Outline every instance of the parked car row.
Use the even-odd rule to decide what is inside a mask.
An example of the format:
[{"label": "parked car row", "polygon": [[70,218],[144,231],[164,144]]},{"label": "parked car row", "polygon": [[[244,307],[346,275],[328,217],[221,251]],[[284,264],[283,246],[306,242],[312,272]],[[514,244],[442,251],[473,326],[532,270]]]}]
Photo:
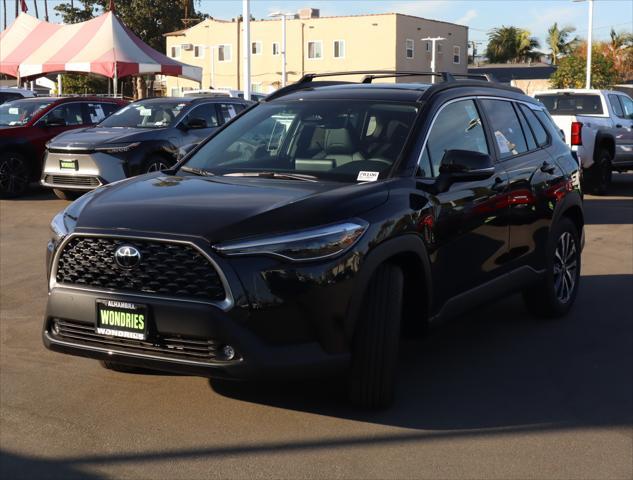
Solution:
[{"label": "parked car row", "polygon": [[250,102],[228,97],[147,99],[129,104],[123,100],[98,97],[40,98],[16,100],[0,105],[0,194],[3,198],[18,196],[25,191],[31,181],[41,180],[42,185],[53,188],[59,198],[72,199],[84,192],[105,184],[141,173],[162,169],[173,165],[183,150],[188,150],[246,107]]}]

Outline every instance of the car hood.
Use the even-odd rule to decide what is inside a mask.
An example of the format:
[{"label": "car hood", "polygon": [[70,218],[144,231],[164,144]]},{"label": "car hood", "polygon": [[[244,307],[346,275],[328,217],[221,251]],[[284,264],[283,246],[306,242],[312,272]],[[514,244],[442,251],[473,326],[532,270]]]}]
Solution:
[{"label": "car hood", "polygon": [[115,183],[93,191],[80,213],[76,227],[78,231],[92,231],[96,230],[145,232],[202,237],[211,243],[255,235],[285,232],[350,219],[387,201],[388,192],[383,183],[350,184],[334,182],[309,182],[274,179],[235,177],[207,177],[168,175],[158,172]]},{"label": "car hood", "polygon": [[146,140],[149,138],[158,138],[155,132],[164,131],[164,129],[155,129],[124,127],[98,127],[93,127],[78,129],[65,132],[54,138],[49,144],[49,148],[70,149],[90,149],[109,144],[118,144]]}]

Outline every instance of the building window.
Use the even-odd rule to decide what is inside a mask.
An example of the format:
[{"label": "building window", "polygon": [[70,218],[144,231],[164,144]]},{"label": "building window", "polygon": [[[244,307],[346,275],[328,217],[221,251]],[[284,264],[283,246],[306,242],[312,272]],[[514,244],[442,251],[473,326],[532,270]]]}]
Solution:
[{"label": "building window", "polygon": [[231,45],[218,45],[217,49],[218,53],[218,61],[221,62],[227,62],[231,61]]},{"label": "building window", "polygon": [[427,41],[426,44],[426,52],[431,52],[431,42]]},{"label": "building window", "polygon": [[405,57],[409,59],[413,59],[414,57],[414,40],[410,39],[406,39],[405,44]]},{"label": "building window", "polygon": [[180,45],[176,45],[171,47],[171,55],[169,55],[173,58],[180,58],[181,54],[181,49]]},{"label": "building window", "polygon": [[251,91],[257,93],[263,93],[263,84],[261,83],[251,83]]},{"label": "building window", "polygon": [[322,57],[322,42],[320,41],[310,41],[312,42],[308,42],[308,58],[311,59],[321,59]]},{"label": "building window", "polygon": [[280,46],[278,42],[274,42],[273,44],[272,42],[272,54],[275,56],[280,54]]},{"label": "building window", "polygon": [[201,45],[195,45],[194,48],[194,57],[197,58],[204,58],[204,53],[205,47]]},{"label": "building window", "polygon": [[334,42],[334,58],[344,58],[345,56],[345,41],[343,40],[337,40],[335,41]]},{"label": "building window", "polygon": [[461,50],[460,46],[454,46],[453,49],[453,63],[456,64],[460,64],[461,58]]},{"label": "building window", "polygon": [[259,42],[252,42],[251,47],[251,54],[254,55],[260,55],[262,52],[262,43],[258,41]]},{"label": "building window", "polygon": [[439,42],[437,42],[437,53],[442,53],[442,44]]}]

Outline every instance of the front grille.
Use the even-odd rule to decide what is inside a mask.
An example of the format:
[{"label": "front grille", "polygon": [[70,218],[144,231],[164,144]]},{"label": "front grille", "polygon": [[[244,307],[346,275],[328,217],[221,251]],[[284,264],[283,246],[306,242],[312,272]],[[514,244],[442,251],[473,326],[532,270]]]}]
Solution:
[{"label": "front grille", "polygon": [[93,176],[84,176],[62,175],[49,175],[51,174],[45,176],[45,183],[52,185],[59,185],[91,187],[97,187],[101,185],[100,181],[97,177]]},{"label": "front grille", "polygon": [[[59,257],[56,275],[56,281],[61,284],[96,288],[125,293],[159,294],[163,296],[214,301],[223,301],[227,296],[219,274],[209,260],[196,249],[189,245],[161,241],[113,238],[82,237],[78,236],[71,239],[65,244]],[[115,261],[115,252],[119,246],[132,245],[142,254],[139,266],[128,269],[120,268]]]},{"label": "front grille", "polygon": [[221,345],[213,339],[205,339],[186,337],[167,337],[157,336],[151,340],[141,341],[118,337],[96,334],[94,325],[61,319],[54,319],[50,331],[55,338],[68,341],[77,344],[102,348],[119,349],[123,351],[159,355],[166,358],[178,358],[199,361],[226,360],[222,353]]}]

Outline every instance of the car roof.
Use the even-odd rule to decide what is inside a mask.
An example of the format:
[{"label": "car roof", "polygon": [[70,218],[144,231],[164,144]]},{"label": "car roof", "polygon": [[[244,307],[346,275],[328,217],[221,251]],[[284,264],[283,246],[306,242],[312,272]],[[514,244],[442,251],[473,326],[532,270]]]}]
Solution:
[{"label": "car roof", "polygon": [[16,101],[27,102],[50,102],[55,104],[59,104],[63,103],[81,101],[92,101],[107,102],[120,103],[125,101],[123,99],[115,98],[101,97],[93,96],[59,97],[52,97],[28,97],[20,99],[16,99]]},{"label": "car roof", "polygon": [[529,97],[517,88],[504,86],[500,84],[478,80],[461,80],[434,84],[424,83],[376,83],[324,82],[308,82],[287,93],[272,94],[264,100],[266,102],[292,100],[327,99],[341,99],[352,100],[369,99],[382,101],[419,102],[428,100],[433,96],[442,92],[453,90],[456,95],[492,95],[531,102],[535,102],[534,98]]},{"label": "car roof", "polygon": [[238,103],[246,103],[243,99],[225,96],[221,97],[206,96],[190,96],[188,97],[160,97],[140,99],[134,102],[135,103],[151,104],[164,102],[166,101],[181,104],[190,104],[207,102],[214,103],[226,103],[227,101]]}]

